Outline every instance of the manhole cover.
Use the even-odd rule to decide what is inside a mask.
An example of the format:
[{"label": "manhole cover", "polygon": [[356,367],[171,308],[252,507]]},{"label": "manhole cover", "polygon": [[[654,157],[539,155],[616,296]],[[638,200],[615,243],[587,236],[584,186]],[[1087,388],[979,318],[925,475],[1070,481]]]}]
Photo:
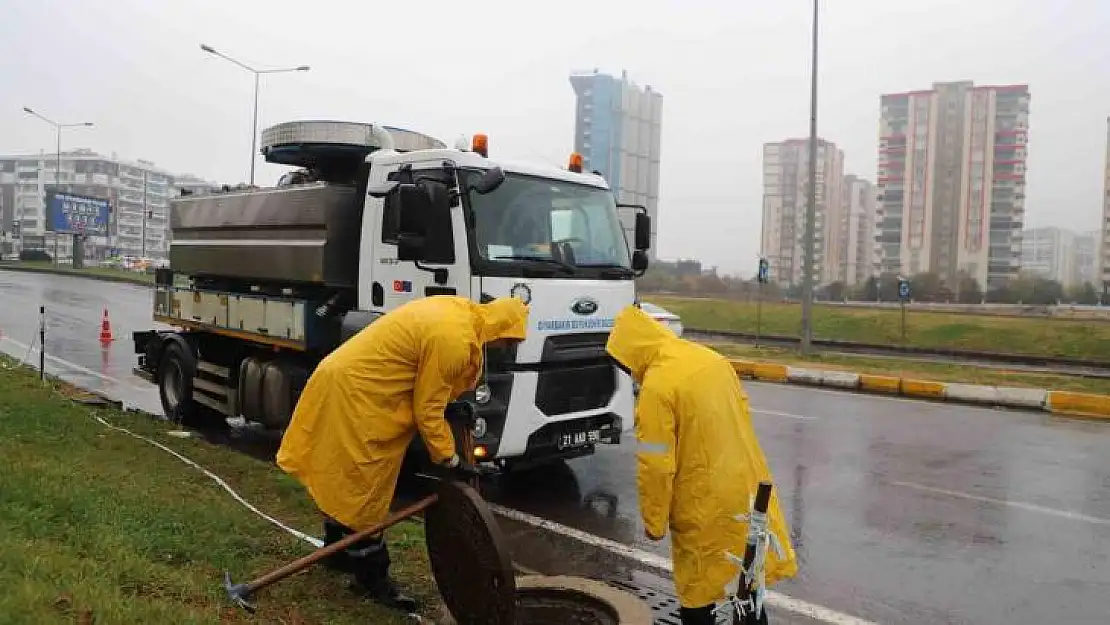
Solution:
[{"label": "manhole cover", "polygon": [[444,480],[438,483],[439,501],[425,512],[425,534],[432,572],[445,605],[459,625],[516,625],[516,586],[511,560],[498,526],[486,503],[474,489],[461,483]]}]

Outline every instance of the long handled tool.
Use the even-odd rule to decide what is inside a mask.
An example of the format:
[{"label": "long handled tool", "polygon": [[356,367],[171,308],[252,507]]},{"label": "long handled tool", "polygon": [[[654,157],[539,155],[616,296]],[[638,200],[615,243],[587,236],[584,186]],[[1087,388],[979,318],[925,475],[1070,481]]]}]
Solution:
[{"label": "long handled tool", "polygon": [[[392,514],[379,524],[345,537],[310,554],[245,584],[233,584],[229,572],[225,572],[224,585],[230,600],[237,605],[251,612],[255,611],[255,606],[249,602],[250,597],[259,590],[300,572],[362,540],[378,534],[404,520],[419,514],[439,501],[439,493],[433,493]],[[465,402],[453,402],[444,415],[452,425],[457,425],[456,432],[458,440],[456,448],[461,446],[466,460],[473,465],[473,422],[476,412],[473,406]],[[477,490],[479,477],[475,476],[471,481],[471,486]]]},{"label": "long handled tool", "polygon": [[323,559],[339,552],[359,541],[378,534],[404,520],[420,513],[436,503],[439,498],[438,494],[432,494],[392,514],[380,523],[362,531],[347,536],[310,554],[245,584],[233,584],[229,572],[225,572],[224,585],[231,601],[250,612],[254,612],[255,606],[248,601],[255,592],[306,569]]}]

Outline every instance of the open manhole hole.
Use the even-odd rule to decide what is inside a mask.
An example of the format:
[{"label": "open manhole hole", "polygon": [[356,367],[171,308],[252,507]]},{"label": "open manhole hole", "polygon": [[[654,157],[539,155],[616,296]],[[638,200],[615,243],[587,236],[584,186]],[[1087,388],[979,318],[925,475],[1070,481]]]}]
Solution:
[{"label": "open manhole hole", "polygon": [[639,597],[604,583],[582,578],[558,576],[516,576],[499,528],[487,506],[475,490],[468,486],[443,480],[438,486],[439,501],[424,512],[424,528],[432,572],[446,608],[456,625],[651,625],[652,611]]},{"label": "open manhole hole", "polygon": [[522,588],[517,591],[516,619],[518,625],[619,625],[621,621],[618,612],[608,603],[586,593],[573,590],[549,588]]}]

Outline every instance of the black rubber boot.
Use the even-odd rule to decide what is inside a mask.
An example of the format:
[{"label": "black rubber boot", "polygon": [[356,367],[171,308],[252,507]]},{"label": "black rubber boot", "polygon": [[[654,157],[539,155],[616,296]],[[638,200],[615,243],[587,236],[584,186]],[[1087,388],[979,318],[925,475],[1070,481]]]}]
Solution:
[{"label": "black rubber boot", "polygon": [[409,613],[415,612],[418,607],[416,600],[403,593],[388,573],[391,563],[387,546],[382,535],[358,543],[348,553],[355,568],[354,572],[355,584],[357,591],[383,606]]}]

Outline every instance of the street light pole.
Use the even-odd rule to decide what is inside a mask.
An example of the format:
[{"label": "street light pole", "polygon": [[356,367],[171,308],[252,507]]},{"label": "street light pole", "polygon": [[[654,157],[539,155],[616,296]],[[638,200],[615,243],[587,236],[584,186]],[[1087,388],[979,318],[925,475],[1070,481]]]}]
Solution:
[{"label": "street light pole", "polygon": [[295,67],[264,69],[256,69],[222,53],[205,44],[200,44],[201,50],[205,52],[224,59],[254,74],[254,99],[252,121],[251,159],[250,164],[250,184],[254,186],[258,130],[258,107],[260,75],[265,74],[284,73],[310,70],[310,66],[304,65]]},{"label": "street light pole", "polygon": [[803,280],[802,309],[802,333],[801,350],[803,354],[809,354],[812,349],[812,318],[814,273],[814,262],[817,247],[815,231],[816,209],[817,110],[818,19],[818,0],[813,0],[812,43],[811,89],[810,137],[809,142],[809,174],[808,203],[806,211]]},{"label": "street light pole", "polygon": [[[36,117],[46,122],[54,127],[56,132],[56,160],[55,183],[55,192],[59,192],[61,188],[60,179],[61,155],[61,137],[62,129],[73,127],[92,127],[93,123],[89,122],[73,123],[58,123],[47,117],[28,107],[24,106],[23,109],[25,113]],[[21,207],[20,220],[20,251],[21,255],[23,251],[24,226],[23,221],[24,212]],[[57,264],[57,251],[58,247],[57,240],[57,233],[55,233],[55,247],[54,264]],[[44,192],[43,203],[43,209],[44,219],[47,219],[46,210],[45,194]],[[45,223],[43,230],[45,233]]]}]

